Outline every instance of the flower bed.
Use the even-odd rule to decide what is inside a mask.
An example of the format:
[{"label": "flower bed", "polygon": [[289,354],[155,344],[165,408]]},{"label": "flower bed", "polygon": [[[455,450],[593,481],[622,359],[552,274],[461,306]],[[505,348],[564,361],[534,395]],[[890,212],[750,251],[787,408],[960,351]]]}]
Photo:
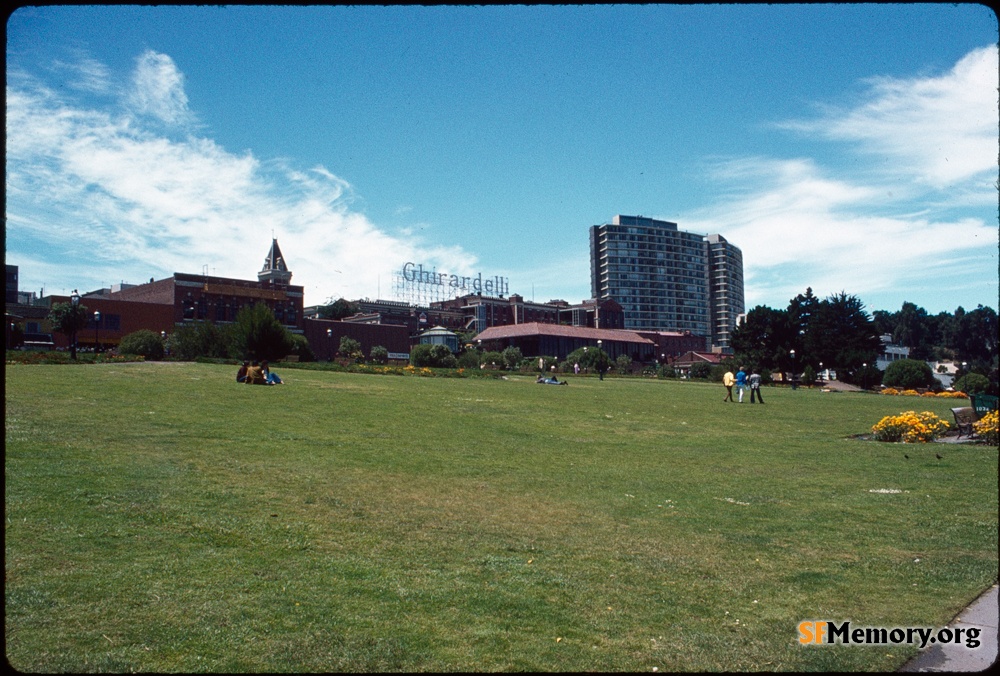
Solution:
[{"label": "flower bed", "polygon": [[919,413],[912,411],[907,411],[894,416],[886,416],[871,428],[875,439],[879,441],[892,442],[919,443],[928,442],[948,431],[950,427],[948,423],[933,413],[927,411]]},{"label": "flower bed", "polygon": [[976,434],[984,441],[989,444],[996,445],[1000,439],[1000,425],[998,425],[998,410],[993,410],[985,415],[984,417],[973,424],[973,428]]}]

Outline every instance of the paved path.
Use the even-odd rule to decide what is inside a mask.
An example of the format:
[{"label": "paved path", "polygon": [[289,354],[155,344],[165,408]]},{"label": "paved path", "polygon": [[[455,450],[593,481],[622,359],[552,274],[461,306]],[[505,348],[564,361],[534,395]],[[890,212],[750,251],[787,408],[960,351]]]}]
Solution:
[{"label": "paved path", "polygon": [[998,587],[994,585],[954,619],[948,626],[953,629],[975,627],[979,629],[981,645],[975,649],[968,648],[963,644],[935,644],[925,649],[900,669],[901,672],[971,672],[984,671],[996,663],[998,654],[998,620],[1000,601],[998,597]]}]

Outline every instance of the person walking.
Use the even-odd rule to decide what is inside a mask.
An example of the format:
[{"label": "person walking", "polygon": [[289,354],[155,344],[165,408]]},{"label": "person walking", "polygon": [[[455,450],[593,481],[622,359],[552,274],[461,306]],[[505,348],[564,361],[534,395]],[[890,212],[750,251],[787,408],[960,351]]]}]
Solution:
[{"label": "person walking", "polygon": [[723,377],[723,383],[727,391],[727,395],[723,402],[734,402],[733,395],[733,387],[735,383],[735,377],[731,370],[725,373]]},{"label": "person walking", "polygon": [[761,376],[757,373],[756,369],[752,369],[748,380],[750,391],[750,403],[755,403],[755,397],[762,405],[764,402],[761,393],[760,387],[761,381]]},{"label": "person walking", "polygon": [[746,374],[744,369],[741,365],[736,376],[736,385],[738,393],[738,402],[742,404],[746,385]]}]

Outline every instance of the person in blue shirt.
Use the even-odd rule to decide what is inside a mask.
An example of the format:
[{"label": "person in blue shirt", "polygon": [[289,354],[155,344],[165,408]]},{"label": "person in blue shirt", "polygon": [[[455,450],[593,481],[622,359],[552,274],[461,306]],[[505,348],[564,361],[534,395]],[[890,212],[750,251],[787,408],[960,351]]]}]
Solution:
[{"label": "person in blue shirt", "polygon": [[738,402],[742,404],[747,381],[747,376],[743,367],[741,366],[736,376],[736,385],[738,393]]}]

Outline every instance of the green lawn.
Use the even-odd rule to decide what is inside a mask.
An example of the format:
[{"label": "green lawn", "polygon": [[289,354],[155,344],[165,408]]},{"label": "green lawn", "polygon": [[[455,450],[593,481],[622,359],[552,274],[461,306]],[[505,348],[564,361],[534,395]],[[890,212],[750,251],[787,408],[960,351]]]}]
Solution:
[{"label": "green lawn", "polygon": [[5,586],[7,659],[22,671],[565,671],[894,670],[917,651],[912,647],[801,647],[796,626],[805,619],[849,620],[859,626],[940,627],[997,578],[998,449],[973,445],[899,445],[856,440],[883,416],[910,409],[931,410],[950,420],[949,408],[964,402],[767,388],[765,406],[724,404],[722,385],[630,379],[572,379],[570,387],[537,386],[529,375],[495,380],[379,376],[278,369],[288,385],[268,388],[236,385],[232,366],[165,363],[6,367]]}]

